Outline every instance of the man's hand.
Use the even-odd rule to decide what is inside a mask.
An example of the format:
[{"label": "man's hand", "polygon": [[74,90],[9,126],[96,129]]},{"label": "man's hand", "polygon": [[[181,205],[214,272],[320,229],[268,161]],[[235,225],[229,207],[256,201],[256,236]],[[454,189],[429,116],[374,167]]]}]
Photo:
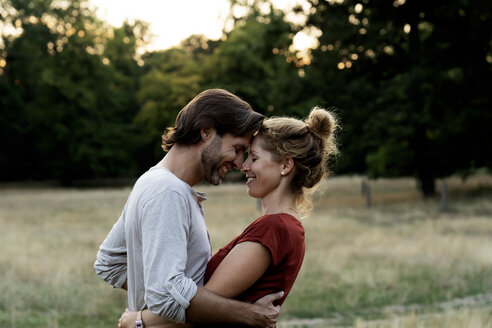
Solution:
[{"label": "man's hand", "polygon": [[215,324],[228,324],[227,327],[232,325],[241,326],[274,328],[278,319],[280,308],[279,306],[274,306],[273,302],[282,298],[284,293],[280,292],[263,297],[253,304],[225,298],[215,293],[204,288],[199,287],[196,294],[191,301],[189,306],[186,310],[186,320],[191,323],[212,324],[211,326],[216,327],[221,325],[212,325]]},{"label": "man's hand", "polygon": [[127,328],[134,327],[137,315],[137,312],[129,311],[131,310],[127,309],[123,312],[119,320],[118,327],[119,328]]},{"label": "man's hand", "polygon": [[282,298],[285,292],[281,291],[274,294],[270,294],[263,297],[257,300],[254,304],[258,306],[258,310],[260,314],[259,321],[255,323],[254,327],[260,327],[275,328],[280,312],[280,305],[274,306],[273,302]]}]

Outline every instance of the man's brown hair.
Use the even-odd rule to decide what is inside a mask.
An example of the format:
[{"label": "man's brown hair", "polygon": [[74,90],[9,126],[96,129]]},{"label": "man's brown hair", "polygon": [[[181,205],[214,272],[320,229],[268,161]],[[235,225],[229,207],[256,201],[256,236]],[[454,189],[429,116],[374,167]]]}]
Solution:
[{"label": "man's brown hair", "polygon": [[236,136],[244,136],[255,133],[260,127],[264,116],[254,111],[249,104],[238,97],[227,91],[222,89],[210,89],[204,91],[199,94],[184,107],[177,115],[175,126],[167,129],[167,132],[162,135],[162,147],[165,151],[169,151],[174,144],[187,145],[192,145],[198,143],[201,139],[201,129],[211,128],[215,128],[219,136],[223,136],[226,133],[230,133]]}]

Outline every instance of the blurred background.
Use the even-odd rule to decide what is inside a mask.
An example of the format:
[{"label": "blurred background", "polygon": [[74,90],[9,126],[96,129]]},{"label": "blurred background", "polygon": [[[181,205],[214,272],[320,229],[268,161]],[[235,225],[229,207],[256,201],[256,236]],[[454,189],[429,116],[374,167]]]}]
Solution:
[{"label": "blurred background", "polygon": [[[341,155],[329,165],[334,177],[323,182],[314,200],[315,211],[303,224],[306,230],[306,257],[298,279],[282,310],[280,327],[492,327],[492,109],[492,2],[488,0],[185,0],[175,1],[57,0],[0,0],[0,254],[0,327],[112,327],[126,305],[126,293],[114,290],[97,278],[92,267],[98,247],[122,211],[133,181],[162,158],[160,137],[182,107],[205,88],[225,88],[249,102],[255,110],[269,116],[285,115],[304,118],[315,105],[334,110],[343,125],[338,137]],[[218,187],[196,186],[210,196],[205,205],[214,251],[225,244],[258,216],[257,203],[246,195],[243,184],[229,183]]]},{"label": "blurred background", "polygon": [[[0,181],[52,180],[68,186],[79,180],[136,177],[161,158],[160,136],[167,126],[172,126],[177,112],[201,90],[217,87],[224,88],[247,100],[255,110],[268,116],[283,115],[305,117],[313,106],[334,107],[343,125],[340,135],[341,155],[334,170],[336,174],[362,174],[372,178],[410,176],[417,178],[423,195],[430,196],[436,192],[435,179],[455,174],[465,177],[479,168],[492,168],[491,134],[492,4],[489,0],[420,1],[336,0],[287,1],[241,0],[201,2],[197,1],[136,3],[102,0],[93,3],[85,0],[1,0],[0,87]],[[133,15],[146,13],[155,23],[151,25]],[[122,25],[114,26],[103,19],[119,21]],[[183,40],[175,46],[176,35],[183,35]],[[123,21],[125,7],[130,18]]]}]

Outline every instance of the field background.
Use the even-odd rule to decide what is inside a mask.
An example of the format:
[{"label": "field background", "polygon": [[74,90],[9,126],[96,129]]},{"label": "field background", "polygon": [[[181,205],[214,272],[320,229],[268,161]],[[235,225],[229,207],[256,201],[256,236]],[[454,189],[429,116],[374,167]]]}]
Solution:
[{"label": "field background", "polygon": [[[307,247],[305,260],[297,281],[282,310],[280,327],[492,327],[492,177],[480,174],[464,182],[457,178],[448,179],[450,211],[440,212],[438,199],[423,201],[413,179],[400,179],[371,181],[373,205],[370,209],[365,208],[365,201],[360,192],[362,177],[333,178],[323,183],[315,197],[315,212],[303,222],[306,230]],[[125,293],[111,288],[96,276],[92,267],[98,247],[118,217],[131,188],[107,189],[73,189],[4,187],[0,191],[0,327],[115,327],[119,316],[126,303]],[[258,215],[255,200],[247,197],[244,184],[225,184],[218,187],[200,185],[196,189],[207,193],[209,198],[205,203],[206,217],[215,250],[239,233]]]}]

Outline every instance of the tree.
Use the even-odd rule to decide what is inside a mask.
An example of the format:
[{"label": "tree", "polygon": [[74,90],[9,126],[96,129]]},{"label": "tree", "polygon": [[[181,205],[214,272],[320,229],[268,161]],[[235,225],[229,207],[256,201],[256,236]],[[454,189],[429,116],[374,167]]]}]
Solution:
[{"label": "tree", "polygon": [[289,50],[295,28],[285,20],[285,14],[266,1],[254,1],[253,5],[245,1],[231,1],[232,13],[236,5],[245,9],[245,15],[233,17],[233,28],[224,34],[224,41],[219,44],[213,54],[204,74],[206,85],[210,87],[222,87],[228,89],[249,102],[255,110],[262,113],[278,115],[287,114],[303,116],[308,110],[305,103],[298,103],[302,92],[302,80],[299,75],[299,69],[295,64],[294,60],[296,53]]},{"label": "tree", "polygon": [[[313,63],[309,70],[318,94],[328,94],[344,105],[345,150],[350,159],[364,160],[364,166],[355,167],[348,164],[346,168],[364,169],[371,177],[413,175],[418,178],[424,197],[435,194],[435,179],[457,172],[466,172],[482,166],[491,167],[491,155],[486,150],[491,140],[486,127],[492,123],[492,114],[490,110],[491,68],[491,4],[487,1],[446,1],[400,0],[394,1],[372,0],[321,1],[311,0],[313,9],[307,23],[321,30],[320,46],[313,54]],[[334,86],[335,82],[344,83],[342,88]],[[330,72],[323,78],[319,72]]]},{"label": "tree", "polygon": [[167,127],[173,126],[178,112],[203,89],[203,69],[204,63],[209,56],[213,44],[203,36],[193,35],[181,42],[180,46],[165,50],[145,54],[143,58],[145,64],[143,68],[144,72],[140,80],[140,87],[137,93],[140,108],[135,118],[135,123],[145,134],[145,153],[154,155],[148,158],[147,164],[153,163],[157,159],[162,157],[162,150],[160,146],[161,136],[165,131]]},{"label": "tree", "polygon": [[0,160],[0,180],[56,179],[68,185],[74,179],[118,176],[132,171],[132,149],[137,147],[134,142],[135,131],[131,123],[136,111],[135,91],[139,68],[131,57],[135,54],[135,26],[125,25],[124,29],[130,45],[114,51],[121,30],[115,29],[116,38],[109,37],[111,29],[96,18],[86,1],[57,2],[46,0],[25,1],[21,0],[2,0],[2,23],[7,24],[14,23],[22,32],[16,36],[2,35],[5,66],[0,77],[0,90],[8,92],[2,99],[0,117],[2,136],[2,153],[9,154]]}]

